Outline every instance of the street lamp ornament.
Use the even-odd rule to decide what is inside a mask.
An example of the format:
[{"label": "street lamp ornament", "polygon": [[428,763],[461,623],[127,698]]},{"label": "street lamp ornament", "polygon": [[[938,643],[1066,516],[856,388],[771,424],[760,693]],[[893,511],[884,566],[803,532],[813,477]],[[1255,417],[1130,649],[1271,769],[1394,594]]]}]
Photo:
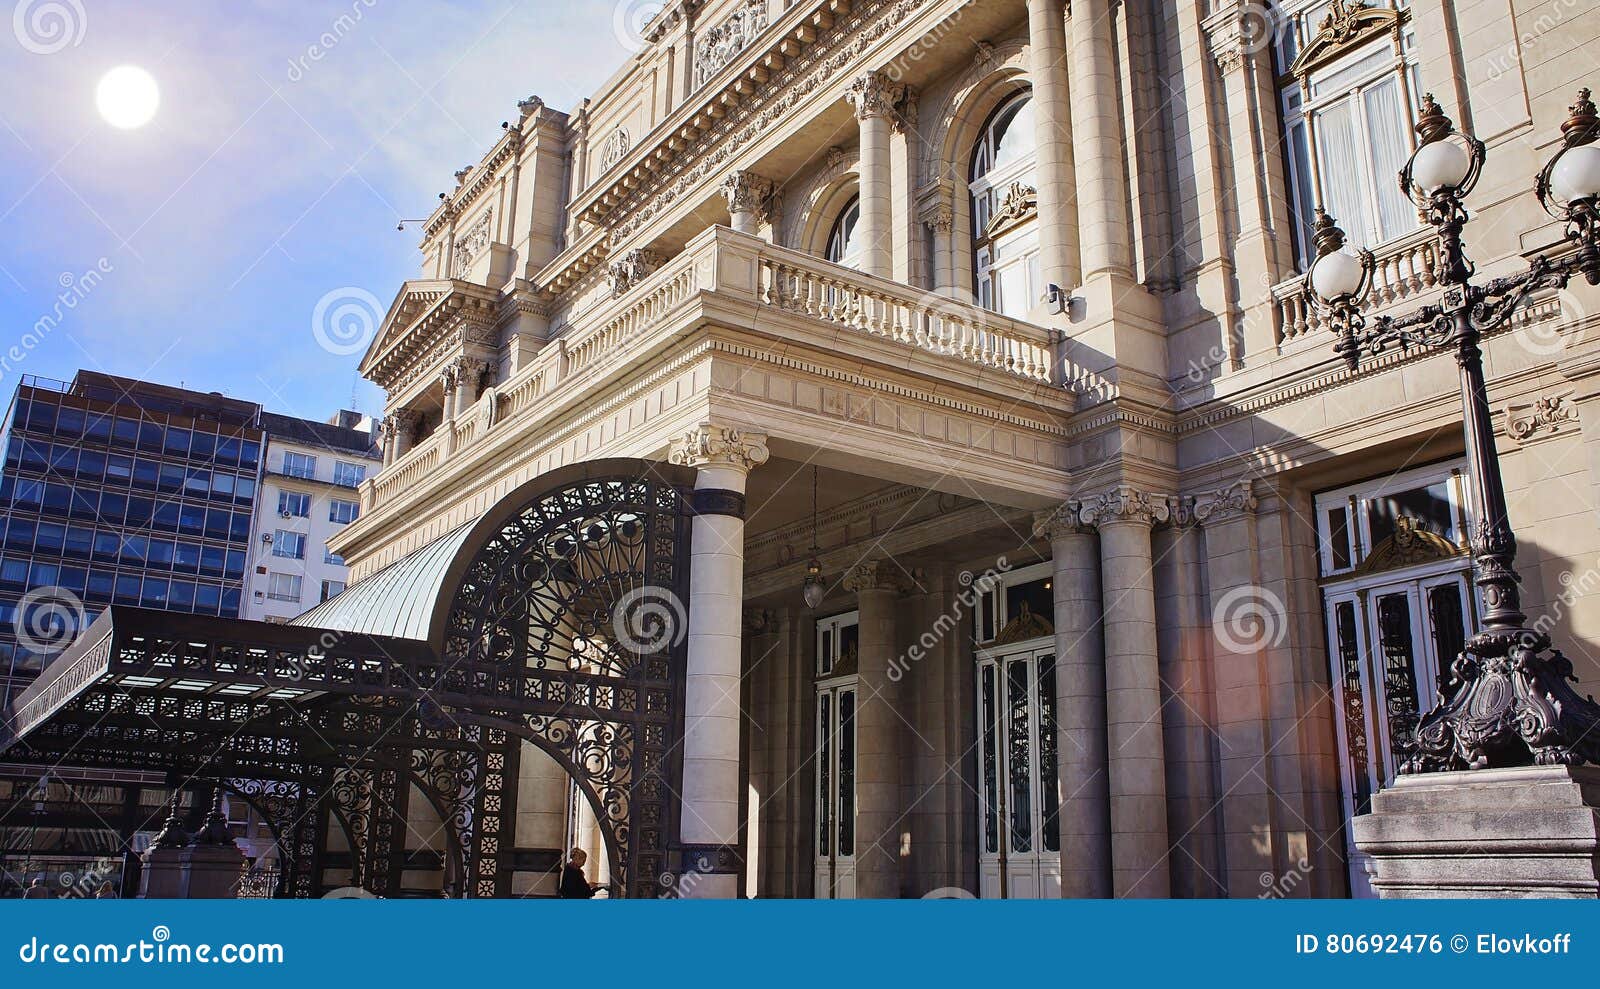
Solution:
[{"label": "street lamp ornament", "polygon": [[1362,251],[1360,276],[1351,269],[1342,231],[1319,209],[1316,261],[1308,278],[1307,296],[1340,335],[1336,348],[1354,372],[1364,354],[1380,354],[1390,347],[1452,350],[1458,365],[1464,408],[1463,427],[1475,520],[1469,533],[1474,582],[1482,598],[1481,630],[1469,638],[1441,684],[1439,703],[1421,719],[1400,770],[1406,773],[1600,761],[1600,705],[1573,690],[1573,667],[1543,631],[1530,627],[1521,608],[1519,578],[1514,568],[1516,548],[1496,449],[1480,346],[1483,335],[1501,330],[1535,293],[1565,288],[1575,275],[1600,284],[1600,228],[1595,209],[1600,197],[1600,149],[1593,148],[1600,126],[1588,90],[1583,90],[1563,128],[1563,146],[1537,179],[1535,190],[1545,208],[1567,224],[1568,251],[1537,259],[1522,273],[1473,284],[1475,268],[1465,254],[1461,233],[1470,217],[1463,201],[1480,177],[1486,155],[1483,143],[1458,131],[1431,96],[1425,96],[1417,128],[1420,146],[1400,174],[1401,185],[1438,233],[1442,262],[1443,299],[1404,316],[1383,315],[1368,322],[1360,310],[1371,283],[1371,255]]}]

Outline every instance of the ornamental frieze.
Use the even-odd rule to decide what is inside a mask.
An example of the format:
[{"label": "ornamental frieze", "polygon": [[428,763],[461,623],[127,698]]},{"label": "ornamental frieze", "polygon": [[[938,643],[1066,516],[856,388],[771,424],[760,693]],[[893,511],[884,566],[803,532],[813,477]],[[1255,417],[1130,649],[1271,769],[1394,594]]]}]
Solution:
[{"label": "ornamental frieze", "polygon": [[1540,398],[1531,404],[1510,404],[1505,411],[1505,424],[1508,435],[1520,445],[1558,433],[1564,425],[1579,422],[1579,414],[1577,408],[1567,402],[1570,392]]},{"label": "ornamental frieze", "polygon": [[755,37],[768,26],[768,5],[766,0],[750,0],[744,6],[731,14],[719,24],[704,32],[696,41],[694,65],[694,88],[698,88],[748,46]]}]

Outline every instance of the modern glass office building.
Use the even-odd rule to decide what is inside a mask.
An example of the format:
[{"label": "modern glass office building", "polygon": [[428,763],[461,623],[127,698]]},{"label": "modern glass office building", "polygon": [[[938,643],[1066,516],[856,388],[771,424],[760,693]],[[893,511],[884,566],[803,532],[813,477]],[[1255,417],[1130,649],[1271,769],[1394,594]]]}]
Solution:
[{"label": "modern glass office building", "polygon": [[250,402],[81,370],[71,383],[24,376],[5,417],[3,439],[4,465],[0,480],[0,697],[10,697],[37,674],[46,658],[111,603],[229,617],[239,615],[263,449],[260,406]]}]

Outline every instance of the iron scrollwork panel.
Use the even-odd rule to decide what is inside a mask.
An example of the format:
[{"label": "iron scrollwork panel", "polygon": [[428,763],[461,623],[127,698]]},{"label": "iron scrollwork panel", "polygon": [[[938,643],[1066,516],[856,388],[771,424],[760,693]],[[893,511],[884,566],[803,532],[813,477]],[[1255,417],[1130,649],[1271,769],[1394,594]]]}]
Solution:
[{"label": "iron scrollwork panel", "polygon": [[[447,618],[437,688],[450,696],[474,695],[484,702],[483,713],[501,718],[557,759],[578,782],[607,837],[613,877],[629,895],[658,895],[675,831],[674,780],[681,771],[675,740],[681,735],[682,674],[687,630],[689,509],[684,491],[657,478],[641,476],[583,480],[542,494],[515,512],[469,563]],[[501,841],[492,855],[484,843],[500,841],[480,826],[496,812],[485,809],[474,823],[478,828],[473,894],[492,895],[488,858],[509,853],[509,841]],[[493,711],[496,696],[510,702]],[[487,766],[485,780],[498,771]]]}]

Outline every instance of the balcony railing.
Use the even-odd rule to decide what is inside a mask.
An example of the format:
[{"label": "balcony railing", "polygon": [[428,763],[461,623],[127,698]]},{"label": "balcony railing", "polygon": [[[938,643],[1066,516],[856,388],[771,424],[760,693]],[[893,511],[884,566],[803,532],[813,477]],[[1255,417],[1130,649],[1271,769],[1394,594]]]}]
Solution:
[{"label": "balcony railing", "polygon": [[[1428,290],[1438,284],[1439,260],[1437,239],[1431,229],[1424,228],[1378,249],[1372,290],[1363,308],[1368,311],[1380,309]],[[1303,290],[1305,279],[1303,275],[1275,285],[1272,291],[1277,326],[1275,331],[1279,350],[1323,328],[1322,321],[1306,301]]]},{"label": "balcony railing", "polygon": [[1055,380],[1054,337],[1050,331],[967,303],[846,268],[719,226],[693,238],[683,251],[630,290],[585,313],[565,328],[527,365],[495,387],[491,410],[481,399],[376,476],[367,488],[373,504],[382,504],[430,476],[444,462],[522,419],[537,415],[609,373],[619,362],[638,359],[643,352],[632,346],[638,338],[672,329],[679,313],[709,294],[754,308],[758,324],[765,309],[773,318],[804,319],[929,355],[932,365],[945,361],[1042,385]]}]

